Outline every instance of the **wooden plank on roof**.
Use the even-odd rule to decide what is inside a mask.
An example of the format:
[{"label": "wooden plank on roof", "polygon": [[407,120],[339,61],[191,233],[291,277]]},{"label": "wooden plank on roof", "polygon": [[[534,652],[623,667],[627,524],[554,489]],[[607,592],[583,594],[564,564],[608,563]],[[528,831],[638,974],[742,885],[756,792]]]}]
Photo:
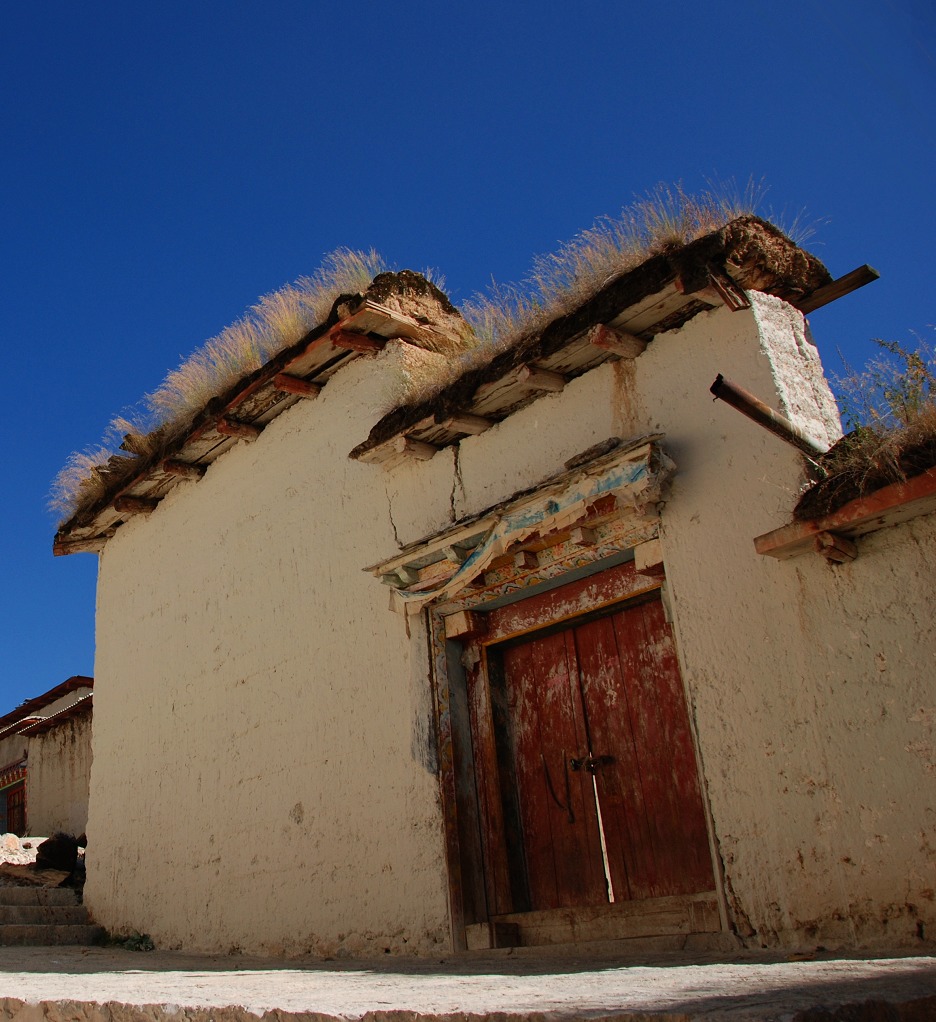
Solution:
[{"label": "wooden plank on roof", "polygon": [[794,522],[755,538],[754,542],[757,553],[780,559],[787,559],[815,549],[815,538],[824,532],[851,539],[936,511],[936,467],[925,472],[903,482],[895,483],[853,500],[827,515],[817,519]]},{"label": "wooden plank on roof", "polygon": [[473,413],[486,417],[500,418],[533,399],[533,391],[520,385],[515,372],[511,372],[500,378],[483,384],[477,388],[473,397],[471,409]]},{"label": "wooden plank on roof", "polygon": [[435,423],[433,419],[424,420],[415,427],[406,430],[406,435],[414,439],[430,444],[438,449],[453,445],[465,438],[466,433],[449,427],[443,423]]},{"label": "wooden plank on roof", "polygon": [[333,366],[342,364],[354,355],[346,349],[336,348],[327,334],[319,337],[308,345],[305,349],[293,357],[280,370],[293,376],[307,378],[315,382],[321,382],[321,374]]},{"label": "wooden plank on roof", "polygon": [[110,536],[105,534],[90,537],[70,536],[66,538],[56,538],[53,543],[53,556],[61,556],[81,552],[100,553],[104,548]]},{"label": "wooden plank on roof", "polygon": [[177,449],[174,456],[182,461],[192,463],[210,463],[223,453],[237,445],[237,438],[219,435],[213,428],[205,430],[192,439],[188,440]]},{"label": "wooden plank on roof", "polygon": [[878,279],[880,275],[877,270],[866,264],[845,275],[793,303],[803,313],[810,313]]},{"label": "wooden plank on roof", "polygon": [[[386,339],[401,338],[405,339],[424,340],[427,334],[419,322],[413,318],[369,299],[365,299],[352,313],[349,309],[346,315],[341,317],[343,327],[354,332],[369,334],[378,334]],[[346,307],[341,307],[338,314],[344,312]]]},{"label": "wooden plank on roof", "polygon": [[664,291],[651,295],[625,310],[607,324],[615,329],[622,329],[634,335],[649,338],[657,332],[654,328],[657,324],[666,320],[687,306],[691,300],[677,291],[673,285],[669,285]]},{"label": "wooden plank on roof", "polygon": [[549,355],[537,359],[538,366],[560,374],[567,379],[581,375],[611,358],[610,353],[594,347],[588,340],[587,334],[582,334]]}]

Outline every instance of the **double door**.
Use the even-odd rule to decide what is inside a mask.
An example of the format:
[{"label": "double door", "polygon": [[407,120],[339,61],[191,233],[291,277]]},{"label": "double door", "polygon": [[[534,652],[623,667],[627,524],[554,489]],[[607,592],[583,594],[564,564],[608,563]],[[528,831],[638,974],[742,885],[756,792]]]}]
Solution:
[{"label": "double door", "polygon": [[595,585],[614,588],[614,578],[573,584],[491,614],[489,633],[469,656],[468,686],[486,898],[489,915],[608,905],[712,891],[714,880],[706,823],[686,703],[673,642],[658,591],[576,615],[594,596]]}]

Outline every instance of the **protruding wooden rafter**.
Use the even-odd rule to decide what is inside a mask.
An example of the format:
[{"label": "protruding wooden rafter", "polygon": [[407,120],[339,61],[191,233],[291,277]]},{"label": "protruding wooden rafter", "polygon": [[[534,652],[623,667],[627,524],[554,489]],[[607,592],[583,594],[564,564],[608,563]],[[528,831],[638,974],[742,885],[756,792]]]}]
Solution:
[{"label": "protruding wooden rafter", "polygon": [[539,567],[539,556],[536,552],[529,550],[521,550],[513,555],[513,563],[515,568],[519,570],[533,570]]},{"label": "protruding wooden rafter", "polygon": [[273,386],[281,392],[293,395],[309,398],[315,398],[320,394],[322,386],[300,377],[290,375],[286,373],[279,373],[273,379]]},{"label": "protruding wooden rafter", "polygon": [[622,330],[612,328],[599,323],[588,332],[587,339],[593,345],[616,355],[621,358],[633,359],[639,356],[647,348],[647,342],[632,334]]},{"label": "protruding wooden rafter", "polygon": [[559,392],[563,390],[566,382],[565,377],[559,373],[528,365],[520,368],[517,372],[517,379],[519,383],[532,390],[551,392]]},{"label": "protruding wooden rafter", "polygon": [[167,458],[162,461],[159,468],[166,474],[182,478],[193,479],[197,480],[203,477],[206,471],[206,466],[186,462],[176,459]]},{"label": "protruding wooden rafter", "polygon": [[218,433],[222,435],[250,441],[257,439],[262,431],[262,427],[228,417],[218,418],[215,428]]},{"label": "protruding wooden rafter", "polygon": [[824,557],[829,563],[838,564],[847,563],[854,560],[858,555],[858,547],[852,540],[836,533],[825,531],[817,534],[814,539],[814,549]]},{"label": "protruding wooden rafter", "polygon": [[159,503],[158,499],[128,495],[116,497],[112,504],[115,511],[122,514],[147,514],[151,513],[155,510]]},{"label": "protruding wooden rafter", "polygon": [[386,343],[386,339],[346,330],[339,325],[331,329],[328,336],[331,343],[336,347],[362,353],[381,351]]},{"label": "protruding wooden rafter", "polygon": [[484,634],[487,630],[487,619],[483,614],[474,611],[464,610],[446,616],[444,620],[446,640],[464,640]]},{"label": "protruding wooden rafter", "polygon": [[438,448],[431,444],[407,436],[401,435],[394,440],[393,446],[396,453],[420,460],[429,460],[438,452]]},{"label": "protruding wooden rafter", "polygon": [[592,547],[597,545],[597,537],[595,531],[586,527],[577,527],[572,530],[570,534],[570,541],[575,545],[585,547]]},{"label": "protruding wooden rafter", "polygon": [[792,303],[802,312],[808,314],[878,279],[880,275],[877,270],[866,264]]},{"label": "protruding wooden rafter", "polygon": [[486,417],[466,412],[461,412],[450,416],[437,416],[436,421],[445,428],[454,433],[460,433],[470,435],[477,435],[487,430],[494,424],[492,420]]}]

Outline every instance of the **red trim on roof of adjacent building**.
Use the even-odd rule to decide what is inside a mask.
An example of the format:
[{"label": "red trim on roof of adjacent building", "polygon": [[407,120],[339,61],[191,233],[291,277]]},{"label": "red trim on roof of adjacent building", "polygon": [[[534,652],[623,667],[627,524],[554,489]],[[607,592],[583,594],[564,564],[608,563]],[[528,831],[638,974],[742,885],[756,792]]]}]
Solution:
[{"label": "red trim on roof of adjacent building", "polygon": [[0,729],[17,722],[28,716],[39,716],[36,712],[47,706],[69,693],[80,688],[93,688],[93,678],[86,676],[73,676],[39,696],[26,700],[12,711],[0,716]]}]

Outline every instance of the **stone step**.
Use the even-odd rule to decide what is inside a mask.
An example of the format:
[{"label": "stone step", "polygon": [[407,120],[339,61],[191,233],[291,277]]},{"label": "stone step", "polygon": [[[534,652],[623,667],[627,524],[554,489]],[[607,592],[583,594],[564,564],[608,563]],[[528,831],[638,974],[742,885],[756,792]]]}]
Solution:
[{"label": "stone step", "polygon": [[87,924],[89,920],[87,909],[82,905],[0,905],[0,925],[21,924]]},{"label": "stone step", "polygon": [[29,905],[52,906],[70,906],[78,904],[78,898],[75,890],[68,888],[50,888],[6,886],[0,886],[0,905],[13,906]]},{"label": "stone step", "polygon": [[19,945],[24,946],[79,945],[88,945],[100,943],[105,939],[106,932],[102,927],[90,924],[80,925],[9,924],[0,926],[0,946]]}]

